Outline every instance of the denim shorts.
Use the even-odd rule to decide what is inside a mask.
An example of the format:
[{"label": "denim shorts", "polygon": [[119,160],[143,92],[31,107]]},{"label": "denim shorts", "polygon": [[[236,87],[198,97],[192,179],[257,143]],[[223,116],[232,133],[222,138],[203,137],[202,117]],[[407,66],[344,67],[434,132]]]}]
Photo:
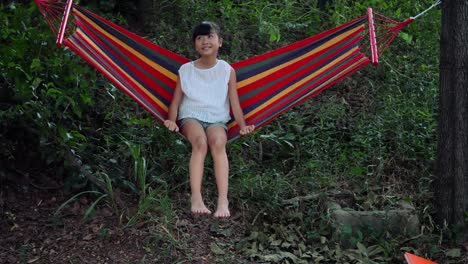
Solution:
[{"label": "denim shorts", "polygon": [[187,121],[192,120],[197,122],[202,126],[204,130],[208,129],[209,127],[213,127],[218,126],[223,128],[227,131],[228,129],[226,124],[222,122],[214,122],[214,123],[202,121],[195,118],[190,118],[183,118],[179,120],[179,127],[181,128]]}]

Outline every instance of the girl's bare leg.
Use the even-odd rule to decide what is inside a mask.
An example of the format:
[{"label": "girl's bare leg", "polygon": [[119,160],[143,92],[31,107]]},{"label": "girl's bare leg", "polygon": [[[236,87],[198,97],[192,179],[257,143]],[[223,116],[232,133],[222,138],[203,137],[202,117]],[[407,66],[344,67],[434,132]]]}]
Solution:
[{"label": "girl's bare leg", "polygon": [[204,204],[201,192],[202,182],[204,167],[204,163],[207,152],[207,138],[205,132],[203,128],[198,122],[193,120],[189,120],[184,124],[182,128],[182,132],[187,138],[191,144],[192,148],[192,152],[189,167],[190,180],[191,192],[191,209],[192,213],[201,214],[211,214],[211,212]]},{"label": "girl's bare leg", "polygon": [[215,176],[218,192],[218,198],[217,209],[213,216],[219,218],[226,218],[230,216],[229,208],[228,193],[228,184],[229,168],[229,164],[226,152],[226,148],[227,138],[226,132],[223,127],[215,126],[207,128],[207,132],[208,144],[210,148],[211,154],[213,159]]}]

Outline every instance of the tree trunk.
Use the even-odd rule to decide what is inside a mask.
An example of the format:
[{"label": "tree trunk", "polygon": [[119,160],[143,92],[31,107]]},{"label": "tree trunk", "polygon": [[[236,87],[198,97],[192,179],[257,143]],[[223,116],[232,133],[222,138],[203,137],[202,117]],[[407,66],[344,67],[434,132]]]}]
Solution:
[{"label": "tree trunk", "polygon": [[461,231],[459,239],[467,241],[468,235],[467,223],[465,221],[465,212],[468,212],[468,0],[443,1],[442,12],[442,24],[440,70],[439,116],[438,123],[438,141],[437,158],[435,172],[437,178],[435,182],[435,205],[437,210],[436,219],[440,226],[448,225],[451,230]]}]

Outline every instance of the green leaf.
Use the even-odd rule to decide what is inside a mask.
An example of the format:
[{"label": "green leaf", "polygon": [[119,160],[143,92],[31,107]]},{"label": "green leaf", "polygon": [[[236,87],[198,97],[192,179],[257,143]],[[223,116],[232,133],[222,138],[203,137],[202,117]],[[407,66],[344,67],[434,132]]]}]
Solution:
[{"label": "green leaf", "polygon": [[98,194],[102,195],[102,193],[101,192],[93,191],[84,191],[75,195],[65,202],[55,211],[54,216],[57,216],[60,211],[66,206],[72,202],[80,196],[86,194]]},{"label": "green leaf", "polygon": [[59,90],[54,88],[50,88],[49,90],[48,88],[46,95],[51,97],[53,98],[57,98],[58,96],[62,95],[62,92]]},{"label": "green leaf", "polygon": [[249,237],[249,240],[253,240],[257,239],[257,238],[259,234],[259,233],[255,231],[251,233]]},{"label": "green leaf", "polygon": [[35,58],[35,60],[34,58],[30,66],[31,71],[32,70],[41,70],[42,66],[41,68],[41,61],[39,59]]},{"label": "green leaf", "polygon": [[107,194],[103,194],[92,203],[87,209],[83,217],[82,221],[83,221],[89,218],[97,205],[99,202],[99,201],[108,196]]},{"label": "green leaf", "polygon": [[277,254],[268,254],[270,255],[266,255],[262,256],[262,259],[267,262],[274,263],[278,263],[284,258],[281,255]]},{"label": "green leaf", "polygon": [[222,235],[226,237],[230,237],[233,233],[233,228],[229,228],[221,230],[218,232],[216,232],[220,235]]},{"label": "green leaf", "polygon": [[282,252],[280,253],[284,258],[288,258],[294,262],[292,263],[296,263],[298,259],[295,255],[289,252]]},{"label": "green leaf", "polygon": [[277,246],[281,245],[282,241],[280,240],[275,240],[271,242],[271,246]]},{"label": "green leaf", "polygon": [[461,250],[458,248],[453,248],[455,249],[451,249],[446,252],[445,255],[448,257],[456,258],[461,257]]},{"label": "green leaf", "polygon": [[364,174],[365,170],[366,169],[360,166],[355,166],[351,168],[351,174],[355,176],[362,176]]},{"label": "green leaf", "polygon": [[281,246],[284,248],[289,248],[293,245],[292,244],[287,242],[283,242]]},{"label": "green leaf", "polygon": [[83,102],[88,105],[91,105],[92,101],[92,98],[84,94],[80,94],[80,97]]},{"label": "green leaf", "polygon": [[321,236],[320,239],[321,244],[325,244],[327,242],[327,238],[323,236]]},{"label": "green leaf", "polygon": [[210,249],[213,253],[217,255],[221,255],[225,254],[225,251],[219,247],[220,246],[216,243],[214,242],[210,244]]},{"label": "green leaf", "polygon": [[360,253],[364,254],[362,255],[367,255],[367,249],[362,243],[358,242],[357,245],[357,247]]},{"label": "green leaf", "polygon": [[383,252],[382,248],[377,245],[373,245],[371,246],[367,249],[368,253],[368,256],[373,256],[379,254]]},{"label": "green leaf", "polygon": [[399,37],[404,40],[407,44],[411,44],[413,39],[413,36],[408,34],[404,32],[400,32]]}]

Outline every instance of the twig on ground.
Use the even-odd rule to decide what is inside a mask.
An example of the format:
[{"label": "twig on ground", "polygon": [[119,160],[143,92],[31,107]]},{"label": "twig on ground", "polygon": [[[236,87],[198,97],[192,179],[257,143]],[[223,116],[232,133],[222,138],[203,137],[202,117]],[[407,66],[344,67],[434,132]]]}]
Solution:
[{"label": "twig on ground", "polygon": [[282,203],[284,205],[290,205],[295,204],[299,202],[301,202],[318,199],[319,197],[324,196],[330,197],[345,196],[353,196],[352,192],[346,191],[333,191],[329,193],[319,194],[315,193],[303,196],[300,196],[289,199],[283,200]]}]

